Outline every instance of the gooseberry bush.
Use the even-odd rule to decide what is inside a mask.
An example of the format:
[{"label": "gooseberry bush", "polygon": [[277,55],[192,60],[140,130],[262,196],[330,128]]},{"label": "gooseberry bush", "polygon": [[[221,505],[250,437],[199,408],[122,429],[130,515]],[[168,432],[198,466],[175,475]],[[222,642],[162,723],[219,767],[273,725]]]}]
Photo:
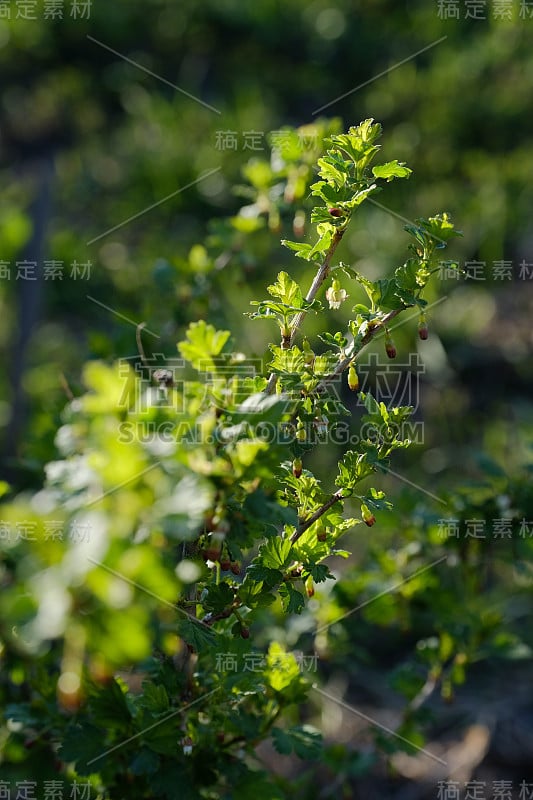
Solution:
[{"label": "gooseberry bush", "polygon": [[[424,341],[428,336],[425,289],[442,262],[442,248],[457,234],[446,212],[404,226],[410,240],[407,259],[386,278],[372,280],[336,258],[337,250],[358,209],[391,180],[409,178],[411,169],[396,160],[375,165],[382,127],[371,119],[326,139],[315,170],[289,131],[291,153],[277,152],[278,171],[284,180],[286,203],[303,202],[308,192],[316,201],[307,232],[302,209],[295,216],[296,241],[283,240],[283,245],[317,270],[308,289],[298,283],[298,266],[271,276],[266,298],[253,302],[247,325],[263,324],[273,338],[263,370],[254,355],[244,356],[228,330],[217,330],[207,319],[193,322],[178,345],[176,360],[154,366],[144,357],[142,325],[136,334],[141,357],[130,365],[89,362],[84,369],[85,393],[69,402],[56,440],[61,457],[47,465],[44,489],[32,496],[9,497],[2,509],[0,627],[3,667],[2,696],[6,706],[2,749],[5,780],[65,779],[70,789],[85,782],[87,798],[284,798],[289,790],[261,767],[257,748],[269,739],[279,753],[313,761],[321,756],[321,732],[308,723],[304,709],[313,680],[280,641],[264,641],[265,614],[300,615],[317,589],[334,578],[331,566],[348,557],[351,538],[375,525],[391,506],[379,486],[398,449],[408,448],[410,407],[387,407],[359,387],[358,362],[365,347],[380,336],[389,359],[396,356],[391,323],[406,311]],[[310,470],[310,459],[340,440],[338,433],[352,416],[337,390],[343,380],[363,411],[356,436],[343,446],[336,474],[325,484]],[[315,314],[327,319],[362,291],[366,301],[357,303],[341,331],[323,324],[315,342],[306,337],[306,322]],[[268,184],[252,169],[249,176],[263,198],[263,209],[276,228],[278,209]]]}]

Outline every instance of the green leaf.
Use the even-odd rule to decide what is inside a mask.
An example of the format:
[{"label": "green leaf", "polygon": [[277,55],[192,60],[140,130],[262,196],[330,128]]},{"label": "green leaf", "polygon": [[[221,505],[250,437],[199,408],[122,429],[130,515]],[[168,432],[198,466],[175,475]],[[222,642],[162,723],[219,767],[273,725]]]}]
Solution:
[{"label": "green leaf", "polygon": [[127,687],[122,688],[116,678],[112,678],[109,683],[102,687],[99,686],[91,688],[90,707],[96,722],[103,727],[122,727],[128,724],[131,719],[131,713],[126,700],[125,692]]},{"label": "green leaf", "polygon": [[398,296],[398,287],[394,279],[382,279],[377,281],[376,280],[377,296],[377,304],[380,308],[393,309],[401,309],[406,306]]},{"label": "green leaf", "polygon": [[279,589],[279,593],[281,598],[282,606],[285,612],[288,613],[300,614],[305,606],[305,600],[303,594],[295,589],[289,582],[282,584]]},{"label": "green leaf", "polygon": [[375,399],[370,392],[366,393],[360,392],[359,395],[361,400],[363,400],[364,405],[369,414],[374,415],[380,415],[380,407],[378,403]]},{"label": "green leaf", "polygon": [[315,224],[323,224],[332,225],[336,227],[343,222],[342,218],[337,218],[332,217],[327,208],[321,207],[314,207],[311,213],[311,222]]},{"label": "green leaf", "polygon": [[350,127],[349,132],[333,136],[330,139],[332,144],[339,147],[351,157],[360,172],[371,162],[380,147],[373,143],[380,137],[382,129],[380,123],[374,123],[372,119],[367,119],[359,125]]},{"label": "green leaf", "polygon": [[[184,765],[167,761],[157,772],[155,776],[151,779],[151,793],[155,796],[159,797],[163,796],[169,800],[174,800],[178,795],[181,800],[198,800],[198,793],[197,789],[192,782],[187,769]],[[174,751],[178,752],[179,745],[174,741]]]},{"label": "green leaf", "polygon": [[321,732],[309,725],[295,727],[287,730],[276,727],[272,729],[273,742],[276,749],[281,754],[288,755],[293,752],[301,759],[310,760],[315,760],[321,755],[323,745]]},{"label": "green leaf", "polygon": [[149,711],[155,714],[164,713],[168,711],[170,705],[166,689],[163,685],[158,685],[151,681],[144,681],[142,685],[143,692],[139,699],[139,705],[141,705]]},{"label": "green leaf", "polygon": [[283,575],[280,570],[267,567],[260,563],[253,562],[247,569],[247,577],[243,583],[243,585],[239,591],[239,596],[244,600],[243,592],[248,576],[259,585],[264,584],[269,587],[273,587],[282,581]]},{"label": "green leaf", "polygon": [[130,764],[130,768],[134,775],[151,775],[158,771],[160,763],[159,757],[153,752],[148,749],[143,747],[136,755]]},{"label": "green leaf", "polygon": [[215,367],[214,357],[219,356],[230,337],[230,331],[218,331],[211,325],[202,320],[191,323],[186,333],[187,340],[178,343],[178,349],[182,356],[196,369],[200,371],[213,371]]},{"label": "green leaf", "polygon": [[359,273],[354,270],[354,277],[357,282],[364,288],[370,300],[372,305],[372,309],[374,309],[379,296],[379,289],[375,283]]},{"label": "green leaf", "polygon": [[303,295],[299,286],[286,272],[283,271],[278,274],[276,283],[267,287],[267,290],[272,297],[276,298],[286,305],[301,308],[303,299]]},{"label": "green leaf", "polygon": [[346,203],[346,206],[352,209],[354,209],[361,205],[371,194],[378,193],[382,190],[376,184],[372,184],[366,187],[355,194],[350,201]]},{"label": "green leaf", "polygon": [[327,155],[322,158],[318,159],[319,173],[322,178],[329,183],[334,185],[338,189],[343,188],[348,178],[347,163],[338,155],[333,151],[329,151]]},{"label": "green leaf", "polygon": [[420,265],[419,259],[410,258],[401,266],[396,269],[394,274],[395,280],[398,286],[403,289],[407,289],[413,291],[417,289],[417,275]]},{"label": "green leaf", "polygon": [[205,597],[203,593],[201,602],[205,609],[216,614],[226,609],[234,601],[234,592],[226,581],[223,581],[218,584],[209,584],[205,590]]},{"label": "green leaf", "polygon": [[[325,181],[318,181],[311,185],[311,194],[320,197],[330,206],[336,206],[349,198],[350,194],[346,188],[339,189]],[[329,215],[329,221],[332,220],[331,215]],[[312,210],[315,212],[316,208]]]},{"label": "green leaf", "polygon": [[[105,731],[85,721],[83,724],[73,724],[69,726],[59,751],[60,759],[67,763],[75,763],[77,774],[85,776],[90,775],[99,771],[105,762],[106,742]],[[101,759],[95,760],[101,755]]]},{"label": "green leaf", "polygon": [[179,636],[186,642],[192,646],[196,652],[198,652],[217,645],[217,635],[214,630],[199,621],[194,621],[191,618],[180,620],[177,631]]},{"label": "green leaf", "polygon": [[323,233],[315,244],[310,251],[308,256],[308,260],[320,260],[322,256],[330,247],[333,234],[332,230]]},{"label": "green leaf", "polygon": [[[352,490],[357,483],[375,471],[374,466],[369,462],[367,452],[359,453],[352,451],[347,451],[338,463],[339,473],[335,481],[336,485],[343,489]],[[363,399],[363,393],[360,393]]]},{"label": "green leaf", "polygon": [[454,226],[448,214],[444,212],[433,217],[417,219],[416,221],[420,226],[424,228],[436,239],[440,240],[441,246],[452,238],[462,236],[462,232],[455,230]]},{"label": "green leaf", "polygon": [[287,566],[290,559],[291,543],[289,539],[283,539],[277,535],[259,548],[259,563],[266,567],[274,569],[282,569]]},{"label": "green leaf", "polygon": [[293,750],[293,745],[291,737],[289,736],[287,732],[277,727],[272,727],[272,736],[275,749],[282,755],[289,755]]},{"label": "green leaf", "polygon": [[405,166],[403,162],[398,162],[397,159],[374,167],[372,169],[373,177],[385,179],[389,182],[396,177],[407,178],[411,175],[412,170]]},{"label": "green leaf", "polygon": [[[230,800],[234,797],[237,800],[286,800],[287,794],[268,779],[265,773],[261,773],[255,770],[247,770],[247,774],[231,783],[232,787],[232,791],[230,795],[226,794],[222,800]],[[240,764],[238,769],[245,769],[244,765]]]},{"label": "green leaf", "polygon": [[280,644],[272,641],[266,659],[265,678],[270,686],[276,691],[281,691],[287,688],[292,682],[300,677],[300,671],[294,655],[285,651]]},{"label": "green leaf", "polygon": [[281,242],[282,245],[295,252],[297,257],[303,258],[309,261],[309,254],[312,248],[312,244],[308,243],[295,242],[288,240],[283,239]]},{"label": "green leaf", "polygon": [[334,579],[334,577],[331,573],[328,566],[323,564],[317,564],[315,565],[306,567],[306,571],[311,575],[315,583],[320,583],[326,581],[326,579]]},{"label": "green leaf", "polygon": [[334,335],[328,332],[323,332],[325,333],[318,334],[318,338],[322,341],[329,346],[342,350],[346,347],[348,343],[348,339],[340,332],[336,332]]},{"label": "green leaf", "polygon": [[271,346],[274,357],[268,367],[273,371],[283,373],[292,374],[296,373],[301,376],[306,370],[306,364],[304,356],[301,350],[296,345],[290,348],[285,350],[276,345]]}]

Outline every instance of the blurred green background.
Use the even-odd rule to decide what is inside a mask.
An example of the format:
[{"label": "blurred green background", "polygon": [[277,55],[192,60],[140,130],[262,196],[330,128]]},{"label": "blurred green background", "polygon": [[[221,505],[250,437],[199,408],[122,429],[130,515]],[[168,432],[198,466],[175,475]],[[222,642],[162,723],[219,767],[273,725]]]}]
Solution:
[{"label": "blurred green background", "polygon": [[[532,438],[533,198],[533,100],[533,9],[524,3],[486,3],[483,20],[466,16],[473,3],[304,0],[199,0],[187,2],[114,0],[112,5],[94,0],[88,16],[71,17],[72,3],[64,3],[64,19],[47,19],[40,2],[32,19],[17,19],[17,4],[11,3],[11,18],[0,18],[0,166],[3,191],[0,197],[0,430],[3,476],[18,490],[39,487],[45,463],[55,456],[54,439],[68,395],[80,393],[82,365],[88,360],[136,357],[135,324],[145,320],[150,331],[144,339],[147,352],[171,358],[188,322],[202,318],[233,330],[239,349],[262,359],[272,332],[242,316],[282,267],[307,284],[313,275],[308,263],[295,261],[278,240],[294,237],[294,210],[275,216],[270,184],[261,185],[261,161],[270,162],[269,136],[287,125],[299,126],[334,118],[345,128],[369,116],[384,124],[383,159],[398,158],[414,169],[411,180],[393,183],[378,201],[361,209],[342,245],[341,258],[375,280],[405,259],[405,222],[446,210],[465,234],[445,257],[455,257],[467,273],[457,278],[443,273],[431,299],[448,298],[429,311],[429,342],[418,343],[415,321],[395,331],[400,358],[417,351],[425,368],[417,398],[417,419],[424,422],[423,444],[397,457],[396,472],[432,494],[449,497],[460,485],[473,487],[454,500],[452,516],[492,518],[514,499],[525,515],[533,510],[527,470]],[[336,654],[340,670],[354,657],[368,665],[367,683],[376,664],[397,665],[403,651],[401,610],[380,606]],[[428,514],[421,507],[411,524],[413,502],[432,503],[393,475],[382,478],[398,509],[373,542],[384,575],[388,549],[416,548]],[[502,557],[478,548],[476,565],[494,557],[502,596],[514,590],[514,570],[528,555],[502,543]],[[531,643],[522,600],[497,621],[519,620],[524,642]],[[338,604],[350,608],[360,589],[356,574]],[[494,575],[479,573],[467,596],[481,595]],[[397,638],[380,639],[373,627],[398,621]],[[316,468],[326,474],[336,458],[335,451]],[[419,636],[425,625],[423,607],[415,626]],[[436,502],[428,520],[444,515]],[[248,184],[239,198],[231,187]],[[519,586],[531,588],[528,571]]]},{"label": "blurred green background", "polygon": [[[345,127],[370,116],[384,123],[384,155],[404,159],[415,172],[410,181],[389,188],[382,203],[408,220],[447,209],[465,235],[452,254],[463,264],[474,261],[467,279],[444,278],[444,293],[450,298],[431,314],[431,338],[424,350],[429,372],[423,399],[431,422],[427,444],[436,457],[422,460],[430,475],[467,467],[471,443],[505,449],[511,460],[520,458],[525,436],[512,434],[518,426],[528,432],[532,376],[530,319],[533,278],[532,197],[533,150],[530,143],[533,19],[520,18],[519,2],[513,4],[512,19],[498,18],[488,3],[484,19],[465,19],[467,4],[459,3],[460,19],[445,19],[447,5],[428,2],[253,2],[118,2],[110,6],[93,1],[89,18],[72,18],[72,4],[64,3],[64,19],[45,19],[42,5],[27,19],[0,19],[2,184],[0,214],[2,401],[0,417],[5,474],[19,486],[37,484],[51,449],[67,383],[76,391],[81,364],[88,358],[135,355],[134,327],[121,317],[141,321],[162,338],[148,338],[152,350],[174,356],[175,343],[188,320],[208,316],[217,324],[227,324],[261,356],[269,334],[241,316],[249,298],[259,296],[277,268],[293,263],[278,239],[292,235],[290,219],[282,220],[278,235],[259,229],[246,246],[235,237],[226,259],[217,261],[227,241],[218,242],[211,220],[234,215],[242,203],[231,190],[247,161],[269,159],[267,135],[287,125],[304,125],[322,117],[339,117]],[[369,204],[353,226],[340,256],[376,277],[406,255],[402,219]],[[405,326],[398,333],[402,349],[414,349],[414,331]],[[192,251],[210,229],[213,242],[211,253]],[[36,263],[36,281],[25,280],[22,262]],[[304,282],[306,266],[298,263]]]}]

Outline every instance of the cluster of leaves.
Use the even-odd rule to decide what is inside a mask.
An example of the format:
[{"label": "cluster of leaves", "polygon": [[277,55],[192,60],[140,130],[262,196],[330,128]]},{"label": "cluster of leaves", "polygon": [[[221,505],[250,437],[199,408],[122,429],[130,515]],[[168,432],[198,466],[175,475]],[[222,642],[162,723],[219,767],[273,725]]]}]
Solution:
[{"label": "cluster of leaves", "polygon": [[[391,753],[400,748],[415,755],[413,746],[427,746],[427,732],[441,736],[445,715],[454,718],[454,737],[469,726],[469,716],[462,703],[472,704],[472,689],[460,696],[469,670],[477,668],[478,677],[487,669],[478,665],[507,663],[509,670],[531,660],[533,644],[529,622],[532,542],[530,521],[532,510],[531,476],[532,466],[530,459],[510,477],[503,465],[503,459],[493,460],[480,453],[478,481],[466,481],[453,492],[444,494],[437,508],[427,507],[408,490],[398,497],[390,517],[390,548],[370,541],[367,553],[357,569],[336,584],[329,603],[319,609],[320,653],[328,656],[329,669],[348,668],[356,656],[359,681],[365,683],[365,670],[379,676],[383,696],[404,698],[402,720],[393,737],[376,730],[376,741]],[[361,608],[355,627],[351,613],[356,604]],[[405,641],[413,641],[413,647],[405,648]]]},{"label": "cluster of leaves", "polygon": [[[307,293],[284,271],[268,289],[271,299],[257,302],[252,318],[275,320],[280,330],[281,345],[273,345],[269,374],[253,372],[245,355],[236,352],[229,332],[202,321],[192,323],[178,349],[181,360],[175,370],[156,369],[148,386],[128,367],[90,363],[85,370],[87,393],[70,403],[56,441],[63,457],[47,466],[47,485],[36,496],[18,496],[3,508],[1,630],[6,668],[3,692],[9,696],[12,684],[21,684],[20,709],[10,709],[6,760],[15,775],[29,735],[42,754],[54,753],[64,774],[89,776],[95,790],[128,797],[173,797],[177,781],[185,797],[282,797],[282,789],[268,780],[254,762],[255,746],[270,735],[278,752],[316,758],[320,736],[309,725],[287,725],[293,709],[304,702],[310,684],[300,674],[295,659],[274,642],[257,670],[244,671],[241,659],[254,654],[253,627],[269,606],[290,615],[301,613],[316,586],[332,578],[330,559],[349,555],[338,543],[350,528],[362,522],[371,528],[376,513],[391,506],[380,489],[362,482],[388,469],[392,452],[411,443],[401,435],[410,407],[388,408],[368,394],[361,394],[365,409],[358,448],[343,452],[333,484],[326,488],[302,462],[315,447],[325,445],[340,416],[350,413],[327,389],[332,379],[346,372],[352,390],[357,356],[376,335],[386,332],[387,353],[392,356],[388,323],[408,307],[424,308],[423,290],[435,267],[435,252],[456,233],[446,213],[409,225],[413,256],[388,279],[372,282],[333,257],[353,214],[378,188],[378,181],[409,177],[410,169],[395,161],[371,168],[382,128],[369,119],[345,134],[332,134],[326,154],[318,160],[318,179],[311,192],[323,202],[310,215],[318,236],[316,244],[285,242],[298,256],[317,263],[317,274]],[[368,292],[369,306],[357,305],[345,332],[323,332],[315,352],[308,341],[295,343],[306,314],[324,309],[317,296],[331,273],[355,280]],[[346,295],[336,276],[325,294],[331,308],[340,305]],[[285,164],[287,185],[296,180],[291,192],[303,192],[294,155]],[[37,685],[20,663],[46,664],[48,677]],[[360,506],[360,517],[344,517],[345,502]],[[249,177],[260,190],[260,179],[254,172]],[[53,526],[65,536],[50,535]]]}]

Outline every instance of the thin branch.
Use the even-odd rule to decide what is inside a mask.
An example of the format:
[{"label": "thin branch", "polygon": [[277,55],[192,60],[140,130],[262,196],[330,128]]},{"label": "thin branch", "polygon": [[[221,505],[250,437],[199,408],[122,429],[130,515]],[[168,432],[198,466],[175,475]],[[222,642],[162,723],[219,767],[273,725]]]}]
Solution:
[{"label": "thin branch", "polygon": [[330,374],[324,377],[316,386],[314,391],[319,391],[325,384],[334,379],[349,367],[362,350],[374,337],[379,331],[387,327],[390,321],[400,314],[406,308],[392,310],[381,319],[376,321],[372,328],[370,328],[360,342],[355,352],[341,360]]},{"label": "thin branch", "polygon": [[59,375],[59,381],[69,401],[74,401],[75,397],[65,376],[62,371]]},{"label": "thin branch", "polygon": [[[356,351],[347,356],[338,363],[333,372],[323,377],[315,387],[312,392],[318,393],[325,388],[326,384],[334,379],[348,368],[366,345],[373,339],[376,334],[388,325],[390,321],[406,309],[397,309],[390,312],[381,320],[376,321],[373,327],[369,329],[360,342]],[[293,423],[298,415],[298,408],[292,414],[288,423]]]},{"label": "thin branch", "polygon": [[332,497],[316,511],[304,522],[300,525],[290,538],[291,544],[293,544],[325,513],[336,503],[343,499],[343,491],[340,489],[332,495]]},{"label": "thin branch", "polygon": [[[314,300],[324,282],[329,274],[331,260],[347,228],[343,227],[336,230],[326,255],[315,276],[307,294],[305,300],[310,303]],[[307,312],[301,310],[294,318],[291,325],[291,331],[290,338],[285,346],[291,347],[303,320]],[[271,373],[267,385],[264,390],[264,394],[273,394],[277,383],[277,373]]]},{"label": "thin branch", "polygon": [[146,325],[146,322],[140,322],[136,327],[136,338],[137,346],[140,358],[142,363],[144,367],[149,368],[144,349],[142,341],[141,333],[143,329]]},{"label": "thin branch", "polygon": [[[332,258],[344,234],[346,228],[342,228],[336,230],[329,248],[322,264],[317,272],[305,299],[309,304],[313,301],[322,285],[329,274],[330,264]],[[292,345],[307,311],[300,311],[295,317],[291,325],[290,345]]]}]

